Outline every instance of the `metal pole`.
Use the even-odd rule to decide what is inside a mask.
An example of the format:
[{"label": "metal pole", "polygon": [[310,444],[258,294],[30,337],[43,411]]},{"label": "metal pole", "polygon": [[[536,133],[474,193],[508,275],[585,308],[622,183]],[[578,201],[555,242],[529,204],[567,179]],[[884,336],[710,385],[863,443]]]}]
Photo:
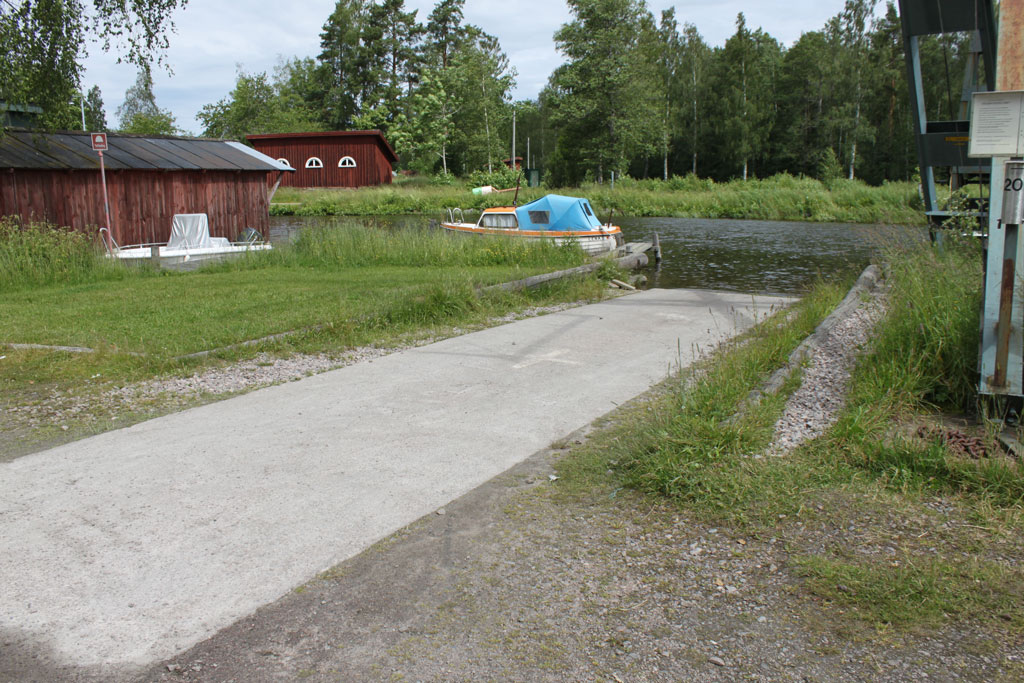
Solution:
[{"label": "metal pole", "polygon": [[113,245],[115,241],[112,233],[107,188],[105,177],[105,168],[102,151],[98,151],[101,169],[101,178],[103,190],[104,206],[105,211],[108,240],[108,248],[111,253],[113,252]]},{"label": "metal pole", "polygon": [[512,136],[511,157],[510,161],[511,163],[511,168],[516,169],[516,112],[515,107],[513,107]]},{"label": "metal pole", "polygon": [[[1002,199],[1001,221],[1003,229],[1003,258],[1000,283],[1000,294],[996,327],[996,357],[991,383],[994,388],[1005,388],[1008,384],[1007,378],[1014,307],[1014,287],[1017,275],[1017,256],[1020,224],[1024,218],[1024,161],[1012,160],[1005,163],[1005,181]],[[1004,0],[1000,7],[998,48],[996,76],[996,91],[1008,91],[1024,89],[1024,0]]]},{"label": "metal pole", "polygon": [[81,118],[82,130],[86,132],[86,123],[84,101],[85,97],[84,93],[80,91]]},{"label": "metal pole", "polygon": [[1012,324],[1014,289],[1016,278],[1016,259],[1020,225],[1024,219],[1024,161],[1008,161],[1005,165],[1005,182],[1004,186],[1001,219],[1004,236],[1004,243],[997,325],[996,330],[996,352],[995,365],[991,383],[996,388],[1006,387]]}]

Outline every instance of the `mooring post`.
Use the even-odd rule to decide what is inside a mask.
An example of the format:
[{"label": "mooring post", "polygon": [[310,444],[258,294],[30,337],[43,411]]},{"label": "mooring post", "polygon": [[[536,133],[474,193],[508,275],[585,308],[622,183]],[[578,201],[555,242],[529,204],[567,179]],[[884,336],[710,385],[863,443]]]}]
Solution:
[{"label": "mooring post", "polygon": [[151,245],[150,250],[150,257],[151,261],[154,266],[159,267],[160,265],[160,247],[157,245]]},{"label": "mooring post", "polygon": [[656,266],[659,266],[662,260],[662,257],[660,243],[658,232],[653,234],[653,247],[655,263]]}]

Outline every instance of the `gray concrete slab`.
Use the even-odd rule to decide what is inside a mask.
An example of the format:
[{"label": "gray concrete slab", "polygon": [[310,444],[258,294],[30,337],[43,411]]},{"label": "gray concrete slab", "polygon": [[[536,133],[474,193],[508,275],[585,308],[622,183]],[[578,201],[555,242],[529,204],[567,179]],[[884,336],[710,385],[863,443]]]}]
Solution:
[{"label": "gray concrete slab", "polygon": [[79,666],[133,667],[169,657],[418,518],[438,508],[649,388],[677,366],[788,302],[785,298],[690,290],[654,290],[485,330],[109,432],[0,465],[0,646],[9,650],[47,651],[55,658]]}]

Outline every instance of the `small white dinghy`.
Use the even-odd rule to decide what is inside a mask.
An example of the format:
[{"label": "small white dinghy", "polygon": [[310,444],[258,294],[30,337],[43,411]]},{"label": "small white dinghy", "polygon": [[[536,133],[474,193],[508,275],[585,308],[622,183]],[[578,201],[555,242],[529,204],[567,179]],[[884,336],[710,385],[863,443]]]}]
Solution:
[{"label": "small white dinghy", "polygon": [[237,242],[232,242],[223,237],[211,237],[209,230],[208,214],[198,213],[196,214],[178,214],[174,216],[169,241],[164,245],[156,243],[133,245],[121,247],[114,242],[104,227],[100,231],[108,250],[108,256],[129,261],[149,259],[157,259],[163,264],[179,263],[197,259],[213,259],[253,251],[268,250],[273,247],[255,230],[245,229]]}]

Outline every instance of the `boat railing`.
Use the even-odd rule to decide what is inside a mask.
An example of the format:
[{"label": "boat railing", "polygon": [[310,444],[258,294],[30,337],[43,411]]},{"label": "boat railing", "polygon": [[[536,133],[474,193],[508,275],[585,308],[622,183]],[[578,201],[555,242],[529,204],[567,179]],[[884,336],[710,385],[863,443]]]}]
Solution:
[{"label": "boat railing", "polygon": [[466,222],[464,218],[463,211],[461,208],[448,208],[447,210],[450,223],[464,223]]},{"label": "boat railing", "polygon": [[105,227],[101,227],[99,230],[100,237],[108,253],[112,255],[115,251],[119,251],[121,248],[113,237],[109,229]]}]

